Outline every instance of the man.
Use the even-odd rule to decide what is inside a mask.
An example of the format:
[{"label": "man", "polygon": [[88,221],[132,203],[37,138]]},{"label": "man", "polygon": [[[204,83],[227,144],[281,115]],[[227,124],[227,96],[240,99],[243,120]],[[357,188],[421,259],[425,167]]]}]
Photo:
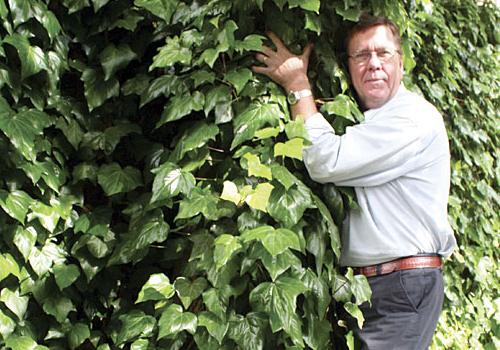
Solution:
[{"label": "man", "polygon": [[422,97],[405,89],[402,83],[403,68],[399,30],[392,22],[382,17],[362,16],[359,23],[353,27],[347,38],[348,67],[352,83],[365,116],[364,123],[347,128],[344,135],[338,136],[316,108],[307,71],[312,45],[307,45],[301,55],[293,55],[273,32],[269,34],[277,50],[265,46],[255,58],[264,65],[252,67],[254,71],[266,75],[282,86],[288,94],[292,117],[304,119],[312,144],[304,150],[304,161],[312,179],[321,183],[332,182],[339,186],[351,186],[355,188],[359,209],[350,211],[342,237],[343,247],[340,265],[353,267],[355,272],[367,276],[372,292],[371,307],[367,302],[361,306],[365,319],[363,329],[354,329],[363,349],[424,349],[429,346],[441,311],[444,294],[440,257],[449,257],[456,243],[447,219],[447,205],[450,178],[449,147],[442,117],[436,109]]}]

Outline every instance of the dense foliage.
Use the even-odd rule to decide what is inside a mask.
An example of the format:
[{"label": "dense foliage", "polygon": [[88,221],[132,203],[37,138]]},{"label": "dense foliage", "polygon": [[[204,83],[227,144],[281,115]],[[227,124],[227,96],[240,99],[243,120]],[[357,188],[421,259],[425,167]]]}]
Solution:
[{"label": "dense foliage", "polygon": [[353,348],[353,336],[344,328],[347,313],[364,322],[357,306],[371,297],[365,278],[339,269],[339,228],[347,208],[356,205],[350,189],[316,185],[308,177],[301,160],[301,148],[308,143],[302,123],[291,121],[283,92],[274,83],[250,71],[255,51],[266,41],[265,30],[275,31],[297,53],[310,40],[316,43],[310,71],[319,105],[338,132],[361,119],[342,61],[342,41],[347,27],[364,11],[390,16],[403,30],[407,87],[421,92],[442,111],[448,126],[453,156],[450,217],[460,248],[446,264],[446,304],[433,347],[453,349],[494,349],[500,347],[499,244],[498,149],[499,54],[498,9],[492,4],[477,5],[476,1],[415,1],[223,0],[187,1],[173,0],[0,0],[0,152],[2,162],[0,196],[0,347],[17,350],[34,349],[336,349]]}]

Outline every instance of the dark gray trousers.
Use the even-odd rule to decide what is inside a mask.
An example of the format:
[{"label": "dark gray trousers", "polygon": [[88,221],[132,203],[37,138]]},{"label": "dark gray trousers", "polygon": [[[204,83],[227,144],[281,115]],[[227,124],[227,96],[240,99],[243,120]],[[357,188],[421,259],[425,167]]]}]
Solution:
[{"label": "dark gray trousers", "polygon": [[372,289],[372,295],[371,306],[367,303],[362,304],[360,308],[364,314],[365,320],[363,328],[354,330],[362,350],[423,350],[429,347],[441,312],[444,295],[443,278],[441,269],[418,269],[399,271],[384,275],[367,278]]}]

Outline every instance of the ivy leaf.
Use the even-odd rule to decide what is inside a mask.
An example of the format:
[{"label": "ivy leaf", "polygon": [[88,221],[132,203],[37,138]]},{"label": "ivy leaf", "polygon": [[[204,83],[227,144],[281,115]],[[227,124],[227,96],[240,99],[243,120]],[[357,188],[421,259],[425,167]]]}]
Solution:
[{"label": "ivy leaf", "polygon": [[275,229],[270,226],[265,225],[245,232],[241,236],[244,242],[248,242],[253,240],[257,240],[262,243],[265,249],[274,257],[275,257],[290,248],[301,251],[299,238],[295,232],[284,228]]},{"label": "ivy leaf", "polygon": [[18,53],[19,58],[21,62],[21,78],[24,79],[39,72],[43,70],[47,70],[47,59],[44,52],[40,47],[36,46],[31,46],[28,38],[18,33],[13,33],[6,36],[3,40],[4,43],[7,43],[15,47]]},{"label": "ivy leaf", "polygon": [[66,121],[62,116],[56,123],[56,127],[63,132],[67,139],[75,149],[77,149],[83,137],[84,133],[81,127],[75,119],[70,119]]},{"label": "ivy leaf", "polygon": [[232,97],[231,94],[231,90],[229,86],[225,85],[219,85],[219,86],[212,88],[206,93],[204,111],[205,115],[208,116],[211,111],[218,105],[222,103],[230,101]]},{"label": "ivy leaf", "polygon": [[156,319],[153,317],[146,314],[141,310],[134,309],[125,314],[118,317],[121,322],[121,327],[119,332],[116,336],[116,340],[115,341],[117,345],[123,344],[127,342],[131,341],[138,337],[142,335],[150,337],[156,325]]},{"label": "ivy leaf", "polygon": [[221,319],[225,319],[226,317],[227,306],[221,299],[220,294],[218,290],[213,287],[202,293],[203,301],[208,310],[217,316]]},{"label": "ivy leaf", "polygon": [[[190,77],[194,82],[194,87],[196,88],[206,83],[211,84],[215,81],[215,77],[216,78],[214,73],[206,70],[197,70],[190,75]],[[220,85],[217,87],[224,87],[228,88],[228,87],[224,85]],[[207,97],[208,99],[208,95],[207,93]],[[214,90],[213,88],[211,91]]]},{"label": "ivy leaf", "polygon": [[322,30],[320,17],[318,15],[307,12],[305,15],[305,24],[304,28],[314,32],[320,35]]},{"label": "ivy leaf", "polygon": [[112,42],[101,52],[99,58],[105,74],[104,78],[105,82],[119,70],[125,67],[133,60],[137,58],[137,54],[126,44],[121,44],[116,47]]},{"label": "ivy leaf", "polygon": [[0,205],[5,212],[9,215],[17,220],[23,224],[29,207],[33,201],[33,200],[28,194],[23,191],[19,190],[15,190],[9,193],[9,192],[0,189]]},{"label": "ivy leaf", "polygon": [[192,282],[190,282],[187,278],[183,277],[179,277],[175,280],[174,284],[176,292],[180,299],[185,309],[188,309],[191,304],[193,300],[197,299],[208,286],[207,280],[201,276]]},{"label": "ivy leaf", "polygon": [[298,223],[301,218],[302,218],[304,211],[312,205],[311,196],[309,191],[305,186],[301,185],[294,187],[292,187],[287,190],[282,186],[277,185],[272,191],[267,208],[270,215],[276,220],[282,223],[286,227],[291,227]]},{"label": "ivy leaf", "polygon": [[141,134],[141,128],[137,124],[127,123],[123,123],[110,127],[105,130],[103,134],[104,138],[104,143],[102,148],[108,156],[113,152],[117,145],[123,137],[132,133]]},{"label": "ivy leaf", "polygon": [[10,254],[6,253],[4,254],[0,254],[0,281],[4,280],[5,278],[11,274],[15,276],[19,277],[20,273],[19,265],[18,264],[14,258]]},{"label": "ivy leaf", "polygon": [[188,312],[183,312],[182,307],[176,304],[172,304],[163,312],[160,318],[159,323],[159,330],[158,339],[168,336],[177,334],[182,331],[185,330],[192,334],[196,333],[197,323],[198,321],[196,316],[192,313]]},{"label": "ivy leaf", "polygon": [[28,220],[30,221],[34,218],[38,218],[38,219],[42,226],[50,232],[54,231],[60,218],[60,214],[54,208],[43,203],[37,201],[30,206],[31,212],[28,216]]},{"label": "ivy leaf", "polygon": [[21,253],[26,262],[31,254],[31,251],[35,245],[37,237],[37,231],[32,227],[28,227],[24,229],[20,226],[18,226],[14,235],[13,241],[15,245]]},{"label": "ivy leaf", "polygon": [[59,34],[61,30],[61,26],[57,18],[54,13],[47,9],[47,7],[39,3],[31,3],[31,6],[34,13],[34,17],[40,22],[45,29],[51,41],[55,39],[55,37]]},{"label": "ivy leaf", "polygon": [[177,6],[178,0],[135,0],[133,5],[146,9],[154,15],[159,17],[165,20],[166,24],[169,24],[172,16],[174,13]]},{"label": "ivy leaf", "polygon": [[[8,336],[12,334],[16,327],[16,323],[13,319],[8,316],[0,309],[0,334],[2,335],[3,339],[9,339],[13,338]],[[6,345],[8,346],[8,341]],[[17,342],[15,345],[17,346]]]},{"label": "ivy leaf", "polygon": [[82,74],[82,79],[84,83],[85,90],[84,92],[87,102],[90,111],[102,105],[106,100],[119,95],[119,83],[116,78],[112,78],[105,80],[101,70],[86,68]]},{"label": "ivy leaf", "polygon": [[180,63],[188,66],[192,58],[192,54],[189,48],[183,47],[178,37],[177,36],[173,38],[168,37],[165,46],[161,47],[157,55],[153,57],[153,62],[149,68],[150,71],[156,68],[163,68],[171,66],[176,63]]},{"label": "ivy leaf", "polygon": [[202,311],[198,317],[198,326],[202,326],[206,328],[210,335],[214,337],[218,342],[220,344],[221,344],[227,332],[229,327],[229,323],[225,322],[220,319],[214,314],[210,312]]},{"label": "ivy leaf", "polygon": [[164,220],[163,213],[159,208],[153,211],[132,221],[131,221],[128,233],[124,235],[118,244],[109,260],[108,265],[112,265],[120,263],[127,263],[135,260],[141,257],[152,243],[165,241],[167,239],[170,227]]},{"label": "ivy leaf", "polygon": [[356,304],[359,305],[363,304],[365,302],[369,302],[371,298],[372,292],[366,277],[362,275],[353,275],[353,269],[348,269],[346,276],[349,281],[350,281],[350,285],[351,291],[355,298]]},{"label": "ivy leaf", "polygon": [[0,101],[0,128],[26,159],[34,161],[36,159],[35,144],[36,137],[43,134],[43,129],[53,124],[54,118],[41,111],[35,110],[30,110],[22,111],[16,114],[15,115],[6,102],[3,98]]},{"label": "ivy leaf", "polygon": [[29,259],[29,262],[32,268],[38,276],[41,276],[48,272],[51,267],[54,263],[62,263],[65,259],[62,249],[50,241],[45,243],[41,249],[35,248],[32,249]]},{"label": "ivy leaf", "polygon": [[348,96],[341,94],[337,95],[334,99],[335,100],[325,103],[322,109],[331,115],[335,115],[340,116],[355,122],[355,120],[351,113],[350,104],[350,100]]},{"label": "ivy leaf", "polygon": [[217,269],[218,269],[227,264],[230,259],[242,246],[239,241],[238,237],[228,234],[223,234],[216,238],[214,242],[215,243],[214,256],[214,261],[216,264]]},{"label": "ivy leaf", "polygon": [[290,250],[287,249],[282,253],[276,256],[272,256],[262,245],[256,245],[255,253],[255,257],[261,260],[264,266],[268,272],[270,276],[272,281],[274,281],[282,274],[290,268],[293,267],[301,268],[302,264],[299,258],[293,254]]},{"label": "ivy leaf", "polygon": [[[297,279],[288,277],[281,277],[275,282],[266,282],[262,283],[252,290],[249,297],[252,307],[256,310],[268,313],[272,331],[276,332],[283,328],[287,332],[298,345],[303,343],[302,339],[298,337],[297,331],[297,325],[300,325],[300,320],[296,315],[296,299],[299,294],[305,293],[307,289],[301,281]],[[300,333],[300,326],[298,332]]]},{"label": "ivy leaf", "polygon": [[265,343],[264,343],[266,327],[269,321],[268,320],[263,313],[250,312],[244,316],[239,315],[235,315],[231,318],[228,336],[238,344],[240,348],[248,350],[261,350],[265,348]]},{"label": "ivy leaf", "polygon": [[357,320],[358,328],[362,328],[364,321],[364,317],[361,311],[357,305],[351,302],[347,302],[343,305],[345,310]]},{"label": "ivy leaf", "polygon": [[58,264],[53,267],[53,271],[56,283],[61,291],[72,284],[77,280],[80,275],[80,271],[77,265],[73,264]]},{"label": "ivy leaf", "polygon": [[272,174],[271,169],[267,166],[263,164],[262,165],[259,158],[257,155],[250,153],[246,153],[243,157],[247,162],[248,171],[248,175],[251,176],[256,176],[265,178],[269,180],[272,180]]},{"label": "ivy leaf", "polygon": [[151,170],[155,175],[152,187],[152,196],[150,202],[151,203],[173,197],[181,193],[188,195],[193,188],[195,187],[196,181],[192,174],[181,169],[174,163],[166,162],[159,167]]},{"label": "ivy leaf", "polygon": [[312,195],[314,203],[318,209],[322,216],[322,217],[326,222],[328,226],[328,231],[330,235],[330,240],[332,249],[336,256],[340,258],[340,236],[339,231],[332,218],[330,212],[325,204],[321,200],[320,198],[313,194]]},{"label": "ivy leaf", "polygon": [[122,18],[118,19],[110,28],[110,29],[117,28],[121,28],[134,32],[137,27],[137,25],[140,21],[144,19],[145,18],[136,12],[138,11],[132,10],[128,10],[130,11],[126,11]]},{"label": "ivy leaf", "polygon": [[182,159],[187,152],[194,150],[203,146],[207,144],[209,140],[215,140],[215,138],[219,132],[219,128],[214,124],[207,124],[204,120],[196,123],[191,127],[186,130],[178,141],[174,150],[170,158],[171,160],[178,161],[182,160]]},{"label": "ivy leaf", "polygon": [[308,140],[308,135],[307,131],[305,127],[304,121],[302,118],[298,118],[295,120],[289,121],[285,126],[285,132],[289,140],[296,138],[301,138],[305,140]]},{"label": "ivy leaf", "polygon": [[229,72],[225,75],[225,80],[226,80],[232,84],[235,88],[237,96],[241,92],[247,83],[252,77],[252,72],[247,68],[241,68],[239,69],[233,70]]},{"label": "ivy leaf", "polygon": [[268,183],[259,183],[245,198],[245,202],[251,207],[267,213],[268,202],[269,204],[269,199],[273,190],[274,186]]},{"label": "ivy leaf", "polygon": [[218,217],[218,212],[217,208],[218,204],[218,198],[207,188],[203,189],[196,187],[191,190],[191,191],[187,198],[181,200],[178,213],[174,220],[185,219],[190,218],[197,215],[201,213],[208,219],[212,220]]},{"label": "ivy leaf", "polygon": [[98,182],[109,197],[110,196],[119,193],[128,192],[142,185],[142,176],[138,169],[128,166],[122,169],[119,164],[115,163],[102,165],[100,168],[97,175]]},{"label": "ivy leaf", "polygon": [[43,310],[48,314],[54,316],[59,323],[63,323],[67,318],[69,312],[76,310],[72,302],[69,298],[60,295],[56,296],[47,297],[43,302]]},{"label": "ivy leaf", "polygon": [[289,5],[289,8],[299,7],[306,10],[311,11],[313,11],[319,14],[320,4],[320,0],[290,0],[288,1]]},{"label": "ivy leaf", "polygon": [[275,144],[274,149],[274,154],[277,158],[277,156],[286,156],[292,158],[299,159],[297,160],[302,160],[303,138],[294,138],[294,139],[287,141],[284,143],[279,142]]},{"label": "ivy leaf", "polygon": [[85,340],[90,338],[91,334],[88,325],[81,323],[77,323],[71,327],[71,329],[68,335],[68,342],[70,346],[71,349],[74,349],[81,345]]},{"label": "ivy leaf", "polygon": [[235,205],[239,205],[241,201],[242,197],[239,193],[238,190],[237,185],[230,181],[225,180],[223,184],[223,190],[220,197],[221,199],[230,201],[234,203]]},{"label": "ivy leaf", "polygon": [[170,283],[169,279],[165,274],[161,273],[152,274],[142,288],[135,303],[138,303],[150,300],[163,300],[171,298],[175,293],[174,286]]},{"label": "ivy leaf", "polygon": [[247,107],[243,112],[234,119],[234,138],[231,144],[231,150],[238,146],[243,142],[251,139],[255,136],[255,132],[263,127],[264,125],[269,124],[272,126],[277,126],[279,118],[284,118],[284,115],[277,104],[254,102]]},{"label": "ivy leaf", "polygon": [[188,94],[184,94],[181,96],[175,96],[170,99],[163,112],[160,120],[156,125],[156,129],[164,124],[180,119],[189,114],[193,111],[199,111],[203,109],[205,99],[203,94],[199,91],[195,91],[192,95]]},{"label": "ivy leaf", "polygon": [[[176,75],[170,74],[166,74],[155,79],[150,83],[148,82],[149,86],[141,93],[141,98],[140,107],[141,107],[158,97],[162,95],[167,97],[172,94],[177,95],[183,95],[187,93],[187,89],[183,81],[179,79]],[[183,105],[179,103],[179,107]],[[170,104],[173,101],[169,101]]]},{"label": "ivy leaf", "polygon": [[18,290],[13,291],[8,288],[3,288],[0,295],[0,299],[7,307],[10,310],[17,316],[19,320],[23,320],[25,314],[28,306],[29,298],[28,296],[21,296]]},{"label": "ivy leaf", "polygon": [[48,350],[50,349],[46,347],[41,345],[38,345],[37,342],[28,336],[11,336],[6,339],[6,347],[9,348],[17,350]]},{"label": "ivy leaf", "polygon": [[286,191],[291,187],[296,184],[300,182],[287,168],[281,165],[277,164],[272,164],[271,169],[273,178],[279,181],[284,187]]},{"label": "ivy leaf", "polygon": [[88,0],[62,0],[63,4],[68,8],[68,14],[72,14],[73,13],[81,10],[86,7],[89,7],[90,5]]},{"label": "ivy leaf", "polygon": [[256,139],[265,139],[275,137],[281,132],[280,127],[268,127],[257,131],[255,134]]},{"label": "ivy leaf", "polygon": [[262,44],[267,38],[261,35],[252,34],[247,36],[242,40],[244,41],[236,41],[235,45],[235,49],[239,52],[250,51],[256,51],[258,52],[262,50]]}]

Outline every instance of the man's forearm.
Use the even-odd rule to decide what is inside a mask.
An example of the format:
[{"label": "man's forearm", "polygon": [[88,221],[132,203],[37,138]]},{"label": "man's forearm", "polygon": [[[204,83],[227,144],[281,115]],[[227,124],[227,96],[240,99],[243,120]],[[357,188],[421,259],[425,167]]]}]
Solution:
[{"label": "man's forearm", "polygon": [[[301,118],[305,121],[311,116],[318,112],[313,95],[309,96],[303,97],[298,100],[295,104],[290,105],[291,114],[293,119]],[[287,95],[291,91],[301,91],[306,89],[311,90],[311,86],[307,77],[303,77],[298,79],[291,83],[287,86],[283,88],[285,88]]]}]

